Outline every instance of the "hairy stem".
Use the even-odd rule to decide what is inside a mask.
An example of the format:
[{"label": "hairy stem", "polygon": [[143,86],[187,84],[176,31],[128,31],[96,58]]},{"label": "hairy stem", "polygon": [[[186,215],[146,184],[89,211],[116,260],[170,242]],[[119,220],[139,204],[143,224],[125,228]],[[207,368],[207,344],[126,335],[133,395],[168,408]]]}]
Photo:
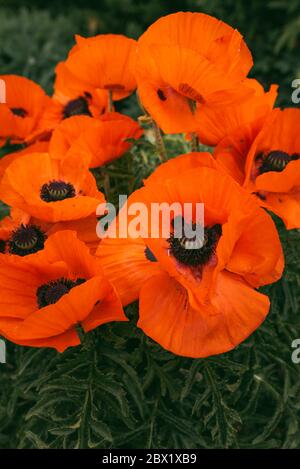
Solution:
[{"label": "hairy stem", "polygon": [[154,132],[156,144],[157,151],[160,158],[161,162],[163,162],[167,160],[166,150],[161,133],[161,132],[158,126],[154,120],[152,120],[152,125]]},{"label": "hairy stem", "polygon": [[113,112],[114,110],[113,98],[113,94],[112,90],[109,90],[108,93],[108,112]]},{"label": "hairy stem", "polygon": [[199,139],[196,133],[192,133],[191,136],[191,150],[192,152],[196,152],[199,151]]}]

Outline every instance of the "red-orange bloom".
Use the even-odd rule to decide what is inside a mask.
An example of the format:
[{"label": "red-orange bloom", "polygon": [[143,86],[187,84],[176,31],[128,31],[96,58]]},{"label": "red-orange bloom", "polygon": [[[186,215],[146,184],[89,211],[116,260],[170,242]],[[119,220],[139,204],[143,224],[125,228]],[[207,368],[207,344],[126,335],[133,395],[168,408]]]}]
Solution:
[{"label": "red-orange bloom", "polygon": [[136,81],[134,72],[136,45],[136,41],[122,35],[108,34],[87,38],[76,36],[77,46],[73,49],[65,63],[69,71],[78,79],[84,82],[93,89],[98,90],[111,91],[114,100],[122,99],[132,93],[136,87]]},{"label": "red-orange bloom", "polygon": [[95,179],[88,170],[86,162],[83,158],[70,156],[62,161],[53,160],[47,153],[26,154],[12,162],[7,168],[0,184],[0,199],[9,205],[20,209],[35,217],[46,221],[53,222],[77,220],[95,214],[98,204],[104,202],[104,195],[97,190]]},{"label": "red-orange bloom", "polygon": [[47,237],[46,233],[37,223],[33,223],[30,218],[30,215],[19,209],[11,207],[10,214],[0,221],[0,250],[1,254],[21,256],[22,257],[33,254],[44,248],[44,243]]},{"label": "red-orange bloom", "polygon": [[93,119],[86,116],[75,116],[61,123],[54,132],[50,142],[49,151],[53,158],[61,159],[67,155],[82,155],[87,159],[89,167],[93,168],[104,165],[121,156],[132,147],[132,142],[129,140],[138,139],[142,134],[142,130],[138,123],[129,117],[118,113],[106,113],[99,119]]},{"label": "red-orange bloom", "polygon": [[41,220],[31,219],[31,223],[36,223],[46,232],[47,236],[49,236],[54,233],[64,230],[68,230],[75,231],[77,236],[80,241],[84,242],[89,249],[91,254],[95,254],[97,248],[99,243],[99,238],[96,232],[98,220],[95,212],[93,214],[87,217],[76,220],[66,221],[59,222],[50,224],[46,222],[43,223]]},{"label": "red-orange bloom", "polygon": [[216,145],[225,137],[231,134],[244,126],[249,126],[254,127],[258,121],[262,124],[270,113],[277,97],[277,85],[272,85],[269,91],[265,92],[262,86],[255,79],[247,79],[245,82],[253,92],[246,99],[229,104],[231,105],[206,107],[205,113],[202,113],[201,118],[198,123],[197,134],[202,143],[212,146]]},{"label": "red-orange bloom", "polygon": [[53,347],[62,353],[67,347],[78,345],[80,341],[77,330],[78,325],[86,332],[108,322],[115,321],[127,321],[121,303],[113,287],[104,276],[100,265],[89,253],[85,245],[78,240],[73,231],[65,231],[53,235],[45,242],[45,249],[35,256],[23,259],[13,256],[1,256],[0,261],[0,329],[2,334],[10,340],[19,344],[37,347]]},{"label": "red-orange bloom", "polygon": [[[129,206],[136,202],[143,202],[151,213],[151,203],[185,204],[201,202],[205,204],[204,211],[205,229],[204,246],[186,249],[186,238],[177,239],[174,235],[174,223],[169,224],[169,238],[154,238],[145,236],[141,239],[104,239],[99,246],[97,253],[101,260],[104,270],[121,295],[124,304],[140,297],[139,327],[149,336],[167,349],[177,354],[192,357],[203,357],[228,351],[247,338],[264,320],[269,310],[269,298],[255,290],[259,286],[274,282],[281,276],[284,262],[279,238],[273,220],[257,204],[254,198],[238,185],[232,178],[216,169],[216,164],[208,154],[203,154],[203,166],[195,167],[191,155],[187,155],[185,171],[184,166],[185,158],[174,159],[159,167],[159,174],[151,177],[145,182],[146,186],[132,194],[127,202]],[[187,223],[198,223],[193,214],[192,220],[183,220]]]},{"label": "red-orange bloom", "polygon": [[15,152],[10,153],[6,155],[0,159],[0,180],[1,180],[8,166],[14,161],[19,158],[20,158],[25,155],[31,153],[37,153],[35,152],[43,153],[48,151],[49,143],[50,142],[36,142],[38,143],[34,143],[31,145],[26,147]]},{"label": "red-orange bloom", "polygon": [[49,105],[50,100],[40,86],[28,79],[24,77],[13,75],[1,75],[0,79],[5,81],[6,89],[6,103],[0,105],[0,145],[4,145],[8,138],[13,143],[23,143],[31,134],[35,132],[44,109]]},{"label": "red-orange bloom", "polygon": [[103,114],[108,109],[108,93],[104,91],[92,89],[88,84],[81,81],[69,71],[64,62],[60,62],[56,68],[56,78],[54,86],[54,94],[49,104],[43,113],[37,130],[37,134],[47,132],[53,130],[63,120],[76,115],[84,115],[97,118]]},{"label": "red-orange bloom", "polygon": [[13,232],[17,229],[24,224],[28,223],[29,217],[26,213],[21,210],[14,208],[12,208],[9,215],[0,220],[0,253],[3,254],[7,252],[8,248],[9,241]]},{"label": "red-orange bloom", "polygon": [[260,204],[281,217],[288,229],[300,228],[300,140],[299,127],[300,109],[288,109],[282,110],[274,109],[258,133],[247,127],[239,131],[240,141],[236,141],[236,135],[232,135],[222,141],[215,150],[215,155],[219,164],[223,165],[231,175],[249,191],[257,195]]},{"label": "red-orange bloom", "polygon": [[35,253],[43,249],[45,241],[50,235],[60,231],[70,230],[75,231],[79,240],[84,242],[88,247],[91,253],[94,254],[99,243],[99,238],[96,231],[98,221],[95,213],[89,216],[78,220],[53,223],[32,217],[21,210],[11,207],[10,214],[0,221],[0,253],[8,255],[27,256]]},{"label": "red-orange bloom", "polygon": [[139,95],[143,105],[164,132],[171,133],[196,131],[203,113],[214,108],[239,101],[253,92],[243,82],[253,64],[251,54],[241,36],[239,32],[221,21],[201,13],[178,12],[159,19],[140,37],[138,44],[137,65],[136,70]]}]

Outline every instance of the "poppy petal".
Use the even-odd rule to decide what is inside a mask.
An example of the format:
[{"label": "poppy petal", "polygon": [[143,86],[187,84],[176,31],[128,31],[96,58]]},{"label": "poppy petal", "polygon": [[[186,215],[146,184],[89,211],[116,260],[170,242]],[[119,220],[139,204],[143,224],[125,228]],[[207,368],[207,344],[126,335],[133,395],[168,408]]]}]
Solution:
[{"label": "poppy petal", "polygon": [[127,305],[138,299],[140,290],[146,281],[152,276],[160,271],[160,267],[156,261],[150,261],[147,257],[147,247],[142,239],[113,239],[105,238],[100,243],[96,253],[99,258],[102,267],[106,276],[115,287],[122,301],[122,305]]},{"label": "poppy petal", "polygon": [[216,293],[213,299],[213,305],[215,309],[215,314],[211,314],[203,304],[202,309],[197,310],[190,307],[186,290],[166,273],[150,278],[141,290],[140,301],[140,317],[138,325],[146,334],[166,349],[180,355],[198,358],[223,353],[232,349],[249,336],[263,321],[269,310],[269,301],[267,297],[255,291],[237,277],[229,274],[220,274],[216,286]]},{"label": "poppy petal", "polygon": [[108,90],[112,90],[114,99],[122,99],[135,90],[136,84],[134,75],[135,57],[136,41],[121,35],[108,34],[86,39],[82,37],[78,44],[79,47],[70,55],[65,63],[70,72],[74,74],[79,79],[96,89]]}]

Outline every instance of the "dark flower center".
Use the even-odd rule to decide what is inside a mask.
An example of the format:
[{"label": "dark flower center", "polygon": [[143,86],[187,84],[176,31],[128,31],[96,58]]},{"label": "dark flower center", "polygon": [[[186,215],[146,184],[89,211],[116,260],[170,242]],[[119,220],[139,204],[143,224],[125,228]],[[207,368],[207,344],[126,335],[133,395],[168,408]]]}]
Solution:
[{"label": "dark flower center", "polygon": [[266,194],[263,193],[258,191],[259,192],[254,192],[254,196],[255,194],[260,200],[265,201],[267,197],[266,198]]},{"label": "dark flower center", "polygon": [[258,164],[258,168],[259,174],[261,174],[272,171],[279,172],[283,171],[288,164],[293,161],[300,159],[300,154],[295,153],[291,155],[285,152],[276,150],[270,152],[266,155],[261,154],[257,156],[256,161]]},{"label": "dark flower center", "polygon": [[22,225],[12,233],[11,237],[8,242],[8,247],[9,253],[14,254],[21,256],[25,256],[36,252],[44,248],[44,243],[47,238],[45,234],[38,226],[34,225]]},{"label": "dark flower center", "polygon": [[68,102],[65,106],[63,112],[63,119],[68,118],[72,116],[79,115],[86,115],[91,116],[90,109],[89,111],[88,103],[86,98],[82,96]]},{"label": "dark flower center", "polygon": [[153,253],[152,252],[149,248],[148,245],[145,249],[144,254],[145,252],[145,257],[151,262],[157,262],[157,260]]},{"label": "dark flower center", "polygon": [[161,89],[158,89],[157,92],[157,94],[159,98],[161,101],[165,101],[167,98],[164,93]]},{"label": "dark flower center", "polygon": [[10,108],[11,111],[14,115],[24,118],[28,115],[28,113],[25,109],[21,108]]},{"label": "dark flower center", "polygon": [[[195,267],[203,266],[209,262],[215,252],[217,243],[222,233],[222,228],[220,224],[216,224],[212,226],[204,228],[204,239],[190,238],[185,237],[187,236],[176,237],[173,232],[168,240],[170,247],[170,253],[181,263],[188,266]],[[193,222],[192,227],[194,231],[197,226]]]},{"label": "dark flower center", "polygon": [[74,281],[70,279],[64,278],[63,277],[56,280],[50,282],[39,287],[36,292],[38,307],[41,308],[45,307],[51,304],[55,304],[61,297],[67,293],[73,288],[84,283],[87,280],[79,278]]},{"label": "dark flower center", "polygon": [[75,197],[76,194],[74,186],[72,184],[61,181],[51,181],[43,185],[40,192],[40,196],[43,201],[48,202],[52,202],[61,201],[66,199]]},{"label": "dark flower center", "polygon": [[6,247],[6,241],[5,241],[1,239],[0,240],[0,253],[5,253]]}]

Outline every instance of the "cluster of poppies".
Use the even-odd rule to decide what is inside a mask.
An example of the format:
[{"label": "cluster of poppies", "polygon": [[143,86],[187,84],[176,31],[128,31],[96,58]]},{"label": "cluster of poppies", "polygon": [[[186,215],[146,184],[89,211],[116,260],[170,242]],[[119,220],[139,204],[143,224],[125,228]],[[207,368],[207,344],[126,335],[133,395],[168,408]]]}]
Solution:
[{"label": "cluster of poppies", "polygon": [[[107,322],[128,320],[122,308],[139,299],[139,318],[137,326],[164,348],[177,354],[192,357],[203,357],[228,351],[243,341],[264,321],[270,306],[268,297],[258,291],[259,287],[276,281],[283,275],[284,259],[278,233],[269,211],[283,219],[287,229],[300,228],[300,109],[274,109],[278,86],[272,85],[268,92],[254,79],[247,78],[253,63],[251,54],[240,33],[223,22],[205,14],[180,12],[159,19],[136,41],[121,35],[106,34],[88,38],[76,36],[76,43],[65,61],[57,65],[53,96],[49,98],[37,84],[24,77],[9,75],[0,76],[6,87],[6,102],[0,105],[0,144],[21,144],[19,150],[4,156],[0,162],[0,199],[10,206],[10,215],[0,221],[0,334],[19,345],[56,348],[59,352],[79,344],[83,334]],[[130,195],[128,204],[142,203],[151,210],[152,203],[205,203],[204,243],[191,249],[187,239],[175,236],[173,219],[168,227],[170,236],[154,238],[149,236],[98,239],[96,232],[96,207],[105,200],[90,169],[100,167],[122,156],[143,133],[141,126],[129,117],[114,111],[114,103],[136,91],[147,122],[151,121],[158,132],[178,134],[191,143],[193,151],[161,163],[139,189]],[[197,151],[198,141],[213,148],[212,153]],[[184,220],[196,226],[197,219]],[[122,208],[114,223],[120,219]]]}]

